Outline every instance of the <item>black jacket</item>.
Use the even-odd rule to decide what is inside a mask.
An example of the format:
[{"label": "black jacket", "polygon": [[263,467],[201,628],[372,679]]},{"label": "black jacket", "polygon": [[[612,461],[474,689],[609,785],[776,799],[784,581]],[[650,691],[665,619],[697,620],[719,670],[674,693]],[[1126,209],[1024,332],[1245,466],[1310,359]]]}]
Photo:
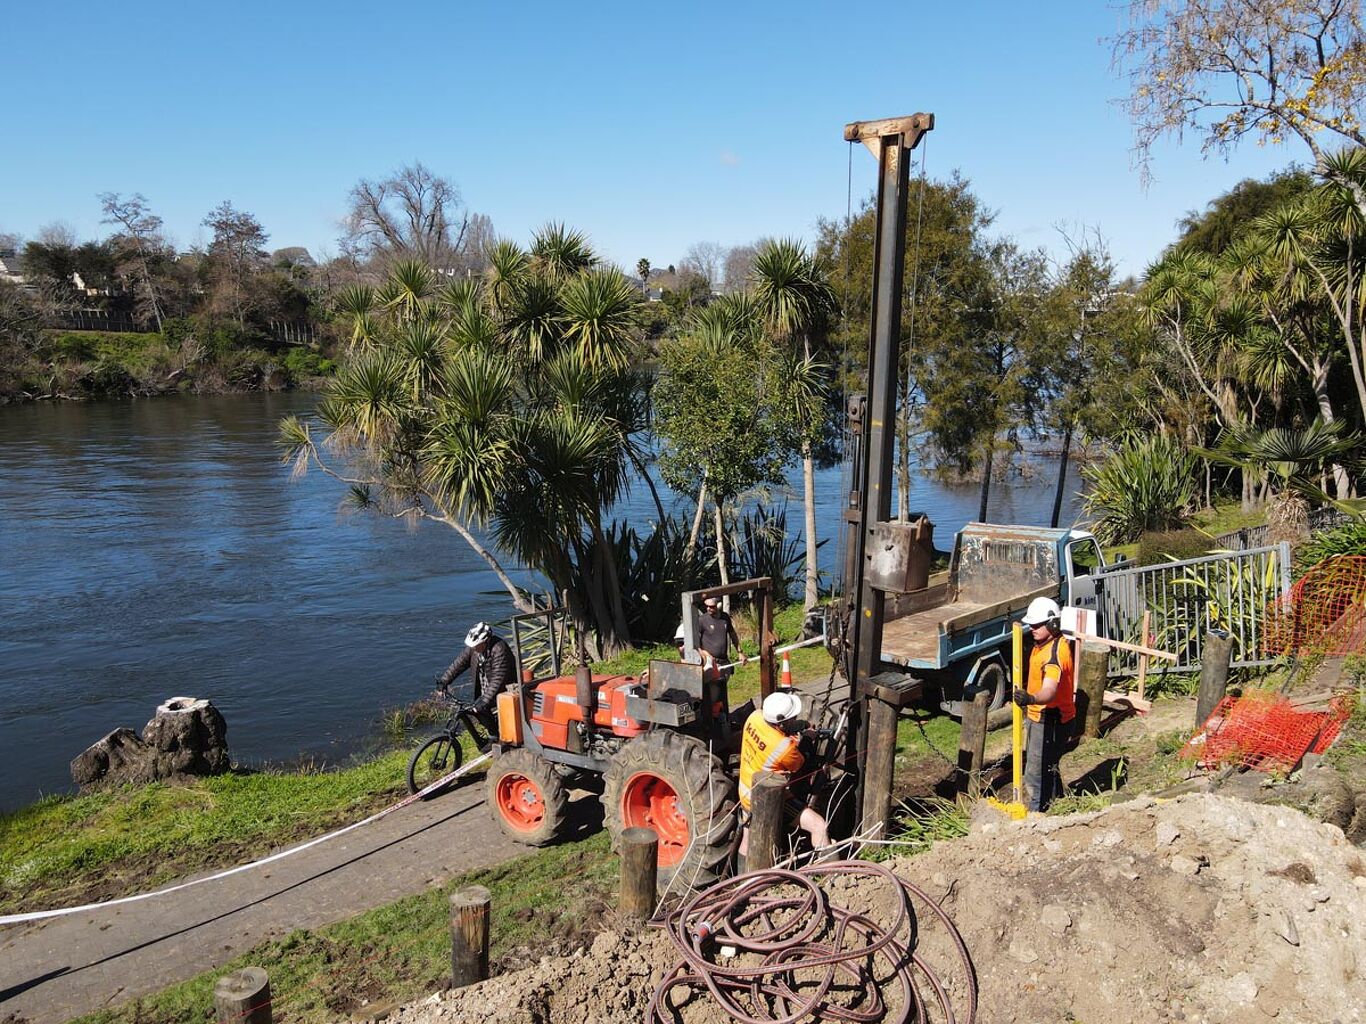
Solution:
[{"label": "black jacket", "polygon": [[509,645],[501,638],[491,634],[485,651],[481,654],[472,648],[466,647],[449,666],[440,678],[440,686],[444,691],[465,669],[471,669],[471,677],[478,695],[473,705],[477,711],[486,712],[493,708],[497,695],[501,690],[515,682],[515,659]]}]

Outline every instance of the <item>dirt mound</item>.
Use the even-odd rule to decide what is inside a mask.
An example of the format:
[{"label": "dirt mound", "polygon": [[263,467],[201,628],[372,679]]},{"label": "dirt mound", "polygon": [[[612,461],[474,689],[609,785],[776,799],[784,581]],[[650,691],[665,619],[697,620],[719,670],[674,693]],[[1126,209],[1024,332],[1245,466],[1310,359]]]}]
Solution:
[{"label": "dirt mound", "polygon": [[[1333,826],[1317,823],[1295,810],[1199,793],[1161,804],[1144,798],[1094,814],[1010,822],[983,808],[968,837],[892,865],[943,903],[965,938],[979,974],[982,1024],[1016,1021],[1198,1022],[1302,1022],[1350,1024],[1366,1021],[1366,858]],[[476,1021],[486,1024],[639,1023],[656,982],[678,958],[664,933],[650,930],[601,933],[588,951],[539,963],[463,991],[441,994],[388,1016],[401,1024]],[[688,1024],[726,1020],[700,999],[681,1014]],[[932,928],[921,936],[921,953],[931,958],[947,954]],[[858,903],[861,880],[838,880],[843,903]]]}]

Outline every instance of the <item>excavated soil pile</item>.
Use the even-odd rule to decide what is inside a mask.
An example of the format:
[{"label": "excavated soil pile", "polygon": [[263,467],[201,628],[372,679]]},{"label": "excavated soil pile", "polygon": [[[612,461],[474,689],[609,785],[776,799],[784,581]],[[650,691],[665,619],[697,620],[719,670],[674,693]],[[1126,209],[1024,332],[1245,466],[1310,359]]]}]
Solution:
[{"label": "excavated soil pile", "polygon": [[[1294,810],[1199,793],[1164,803],[1141,799],[1094,814],[1009,822],[984,807],[968,836],[891,866],[941,901],[961,932],[975,962],[980,988],[979,1022],[1229,1022],[1366,1023],[1366,857],[1333,826],[1317,823]],[[641,1021],[655,983],[679,958],[663,932],[650,929],[632,933],[604,932],[581,954],[548,959],[469,989],[437,995],[388,1016],[400,1024],[442,1024],[475,1020],[484,1024],[634,1024]],[[879,886],[868,879],[834,879],[826,886],[835,901],[876,914]],[[952,956],[946,936],[923,915],[919,952],[947,972]],[[677,1017],[688,1024],[723,1024],[730,1019],[701,997],[684,1006]],[[960,1022],[966,1008],[963,981],[946,978]]]}]

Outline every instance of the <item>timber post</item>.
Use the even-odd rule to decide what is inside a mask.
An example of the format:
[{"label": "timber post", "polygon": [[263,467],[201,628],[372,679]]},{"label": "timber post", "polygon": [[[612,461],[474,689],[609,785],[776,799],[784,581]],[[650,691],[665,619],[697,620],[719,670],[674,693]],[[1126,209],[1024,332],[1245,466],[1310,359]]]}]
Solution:
[{"label": "timber post", "polygon": [[1080,654],[1077,678],[1077,697],[1082,720],[1081,736],[1086,739],[1099,737],[1108,670],[1109,650],[1103,645],[1084,642],[1080,645]]},{"label": "timber post", "polygon": [[645,921],[653,915],[656,899],[658,849],[658,836],[651,828],[631,827],[622,831],[620,839],[620,886],[618,909],[630,920]]},{"label": "timber post", "polygon": [[482,886],[469,886],[458,890],[450,895],[450,912],[452,987],[459,988],[488,979],[489,967],[489,917],[491,897],[488,889]]},{"label": "timber post", "polygon": [[958,758],[958,792],[974,798],[981,792],[981,774],[985,757],[988,713],[991,695],[987,689],[978,689],[970,702],[964,701],[960,730],[960,744]]},{"label": "timber post", "polygon": [[782,836],[782,825],[787,779],[784,773],[758,772],[755,777],[751,793],[751,814],[745,868],[746,872],[771,868],[775,862],[777,849]]},{"label": "timber post", "polygon": [[879,839],[884,836],[891,810],[897,727],[900,706],[870,695],[866,702],[868,711],[866,759],[864,765],[862,819],[859,832],[866,838]]},{"label": "timber post", "polygon": [[264,969],[255,966],[242,969],[220,977],[214,986],[214,1006],[218,1024],[272,1024],[272,1000],[268,974]]},{"label": "timber post", "polygon": [[1194,727],[1200,729],[1226,693],[1232,652],[1232,637],[1230,633],[1220,630],[1211,630],[1205,635],[1202,653],[1202,660]]}]

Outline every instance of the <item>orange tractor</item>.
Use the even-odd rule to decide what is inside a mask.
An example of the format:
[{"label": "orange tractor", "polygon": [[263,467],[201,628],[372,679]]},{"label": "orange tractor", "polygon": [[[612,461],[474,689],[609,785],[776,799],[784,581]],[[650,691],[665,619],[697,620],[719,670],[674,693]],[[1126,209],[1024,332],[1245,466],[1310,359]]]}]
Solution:
[{"label": "orange tractor", "polygon": [[[738,732],[727,709],[723,682],[700,664],[653,661],[642,675],[592,675],[582,662],[575,673],[562,673],[566,629],[562,613],[550,611],[515,617],[511,632],[522,692],[505,691],[498,698],[499,731],[486,781],[487,803],[506,834],[520,842],[540,847],[563,835],[569,822],[568,795],[573,788],[601,793],[605,823],[615,846],[624,828],[645,827],[659,835],[658,864],[661,887],[679,876],[686,887],[708,886],[723,877],[732,848],[738,815],[734,779],[727,769],[727,758],[738,745]],[[772,692],[774,644],[770,580],[765,578],[684,594],[685,651],[696,650],[695,607],[705,596],[752,593],[759,614],[761,695]]]}]

